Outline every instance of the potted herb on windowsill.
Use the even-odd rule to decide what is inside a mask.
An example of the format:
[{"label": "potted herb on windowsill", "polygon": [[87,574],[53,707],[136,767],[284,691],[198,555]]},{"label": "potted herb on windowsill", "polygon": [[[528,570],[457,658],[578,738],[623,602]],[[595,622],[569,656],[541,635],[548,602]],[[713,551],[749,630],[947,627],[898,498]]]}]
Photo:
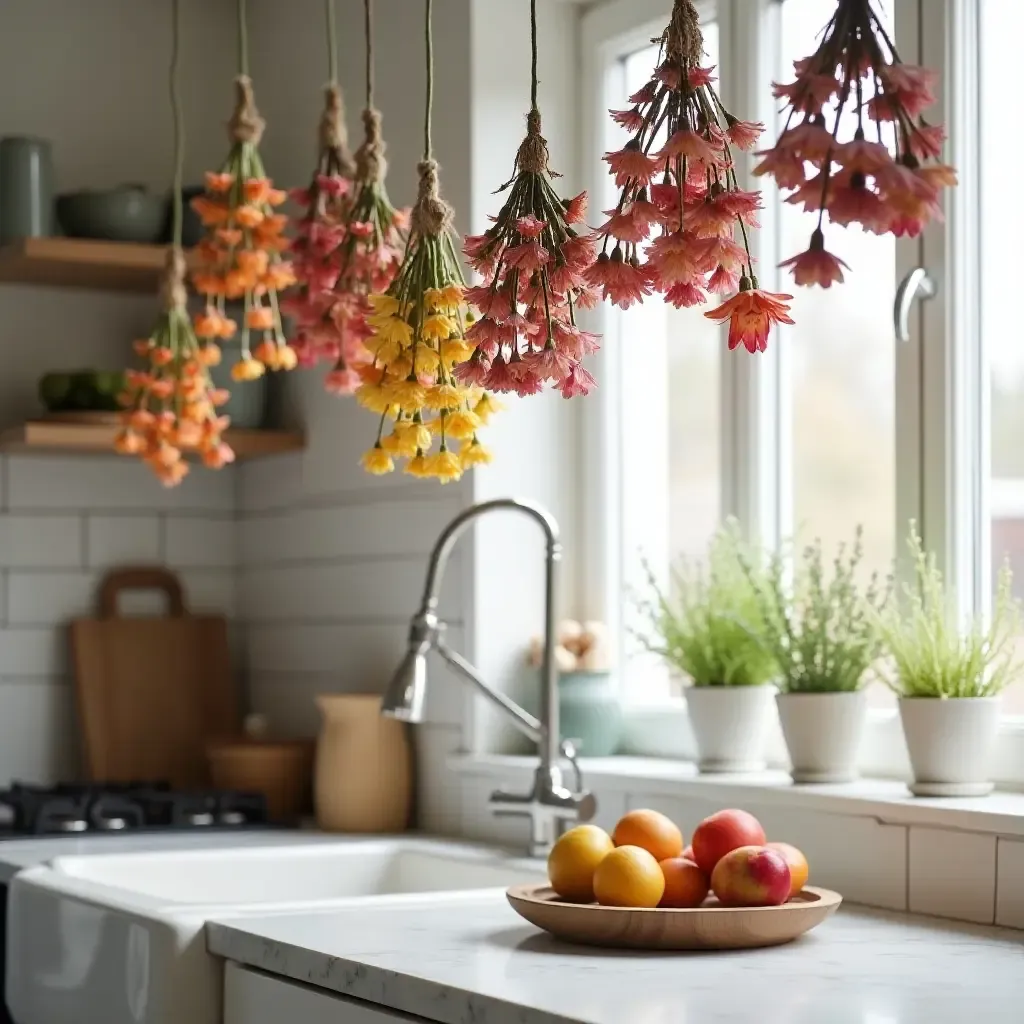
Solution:
[{"label": "potted herb on windowsill", "polygon": [[901,605],[888,608],[878,619],[893,663],[887,681],[899,698],[899,709],[913,775],[910,791],[918,796],[980,796],[992,792],[991,762],[999,727],[1000,692],[1013,680],[1019,670],[1014,651],[1021,624],[1019,605],[1012,595],[1012,572],[1007,564],[1000,571],[993,610],[988,625],[976,617],[960,629],[950,622],[951,595],[932,554],[925,554],[918,532],[912,526],[909,545],[915,571],[915,586],[904,586]]},{"label": "potted herb on windowsill", "polygon": [[764,573],[747,572],[761,600],[764,621],[763,638],[778,666],[779,693],[776,698],[782,729],[791,760],[793,781],[803,783],[837,783],[857,778],[857,758],[867,711],[863,687],[866,674],[883,652],[879,616],[886,604],[888,591],[874,574],[862,589],[857,582],[857,571],[863,558],[862,529],[858,527],[853,547],[840,546],[827,575],[820,539],[805,548],[794,566],[791,586],[786,581],[786,558],[775,554]]},{"label": "potted herb on windowsill", "polygon": [[713,538],[704,565],[682,560],[671,572],[668,590],[662,590],[649,570],[651,596],[639,605],[648,621],[647,631],[637,635],[642,644],[690,681],[685,690],[689,717],[698,749],[698,769],[703,773],[758,771],[765,767],[764,748],[772,713],[773,680],[777,670],[775,660],[762,638],[763,614],[757,591],[758,557],[741,539],[735,522],[723,526]]}]

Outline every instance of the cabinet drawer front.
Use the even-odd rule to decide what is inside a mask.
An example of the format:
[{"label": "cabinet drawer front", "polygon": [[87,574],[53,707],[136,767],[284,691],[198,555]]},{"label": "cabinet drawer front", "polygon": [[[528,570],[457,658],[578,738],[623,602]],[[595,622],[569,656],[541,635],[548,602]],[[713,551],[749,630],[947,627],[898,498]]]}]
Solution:
[{"label": "cabinet drawer front", "polygon": [[229,963],[225,966],[224,1024],[279,1024],[290,1021],[299,1021],[303,1024],[404,1024],[420,1019],[378,1008],[366,1003],[327,993]]}]

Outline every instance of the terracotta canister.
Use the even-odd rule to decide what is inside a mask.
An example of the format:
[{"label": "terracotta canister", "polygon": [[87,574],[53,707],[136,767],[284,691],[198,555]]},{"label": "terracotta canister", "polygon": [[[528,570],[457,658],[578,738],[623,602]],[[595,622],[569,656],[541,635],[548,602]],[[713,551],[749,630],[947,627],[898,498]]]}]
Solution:
[{"label": "terracotta canister", "polygon": [[212,784],[219,789],[263,794],[267,802],[267,810],[271,820],[280,823],[290,823],[298,820],[309,811],[313,753],[313,743],[309,740],[292,740],[276,741],[243,737],[238,739],[214,741],[207,745],[207,754]]},{"label": "terracotta canister", "polygon": [[324,719],[317,745],[314,790],[316,816],[319,827],[327,831],[370,833],[400,832],[408,828],[412,795],[411,756],[405,728],[401,723],[380,715],[381,697],[374,695],[321,695],[315,699]]}]

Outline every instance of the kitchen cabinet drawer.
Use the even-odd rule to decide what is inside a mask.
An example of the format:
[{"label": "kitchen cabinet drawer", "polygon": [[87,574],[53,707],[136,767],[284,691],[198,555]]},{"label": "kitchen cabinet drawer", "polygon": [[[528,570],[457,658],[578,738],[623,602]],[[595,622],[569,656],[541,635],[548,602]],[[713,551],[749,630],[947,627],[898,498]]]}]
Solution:
[{"label": "kitchen cabinet drawer", "polygon": [[290,1020],[307,1024],[413,1024],[424,1019],[390,1011],[359,1001],[352,1000],[251,970],[229,962],[225,967],[224,1024],[281,1024]]}]

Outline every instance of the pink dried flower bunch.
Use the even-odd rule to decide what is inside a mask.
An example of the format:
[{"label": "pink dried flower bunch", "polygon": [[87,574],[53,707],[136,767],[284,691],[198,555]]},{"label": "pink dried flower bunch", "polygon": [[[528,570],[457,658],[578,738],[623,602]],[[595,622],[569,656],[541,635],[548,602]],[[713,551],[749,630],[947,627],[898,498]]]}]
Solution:
[{"label": "pink dried flower bunch", "polygon": [[619,200],[598,232],[603,240],[602,251],[587,273],[588,281],[601,289],[604,297],[625,310],[656,292],[678,309],[707,303],[707,292],[739,294],[705,315],[730,326],[729,349],[742,345],[751,352],[764,351],[771,325],[788,320],[788,296],[760,291],[749,246],[749,230],[758,226],[757,215],[762,206],[760,192],[741,189],[735,170],[733,150],[751,150],[764,130],[763,124],[740,119],[725,109],[714,87],[713,68],[702,66],[704,54],[697,13],[691,0],[676,0],[671,21],[662,37],[658,63],[649,82],[630,98],[631,108],[611,112],[614,120],[632,134],[623,149],[605,155],[619,191]]},{"label": "pink dried flower bunch", "polygon": [[495,392],[533,395],[550,386],[567,398],[588,394],[596,382],[581,360],[598,350],[598,336],[577,327],[577,310],[595,306],[599,296],[585,281],[585,271],[595,257],[595,241],[590,232],[576,230],[585,218],[587,193],[563,200],[554,187],[547,143],[541,133],[541,116],[535,107],[527,117],[527,135],[516,156],[514,177],[499,191],[510,191],[507,200],[485,233],[467,238],[463,249],[471,266],[484,278],[484,283],[466,290],[466,299],[481,314],[465,336],[475,346],[472,357],[454,370],[460,381]]},{"label": "pink dried flower bunch", "polygon": [[340,94],[335,86],[329,86],[321,130],[320,158],[310,187],[294,191],[292,196],[305,207],[293,249],[299,288],[285,300],[285,309],[295,320],[299,331],[293,343],[302,365],[312,366],[325,359],[333,364],[324,381],[328,392],[351,395],[363,382],[363,373],[373,360],[365,344],[372,331],[366,320],[372,313],[368,295],[388,290],[398,270],[404,250],[409,211],[398,211],[391,205],[384,183],[386,169],[379,111],[369,108],[362,113],[366,136],[352,163],[345,142]]},{"label": "pink dried flower bunch", "polygon": [[[935,71],[902,62],[871,0],[839,0],[815,53],[794,63],[795,81],[774,86],[774,96],[786,100],[787,122],[775,146],[758,154],[763,158],[753,173],[772,176],[782,189],[792,190],[787,201],[819,216],[807,250],[785,261],[798,285],[842,283],[845,264],[825,248],[823,225],[826,212],[831,223],[843,226],[858,224],[871,233],[915,237],[932,218],[941,219],[940,190],[958,183],[955,168],[940,162],[945,134],[942,125],[930,125],[920,114],[934,102]],[[847,138],[847,126],[856,125]]]}]

